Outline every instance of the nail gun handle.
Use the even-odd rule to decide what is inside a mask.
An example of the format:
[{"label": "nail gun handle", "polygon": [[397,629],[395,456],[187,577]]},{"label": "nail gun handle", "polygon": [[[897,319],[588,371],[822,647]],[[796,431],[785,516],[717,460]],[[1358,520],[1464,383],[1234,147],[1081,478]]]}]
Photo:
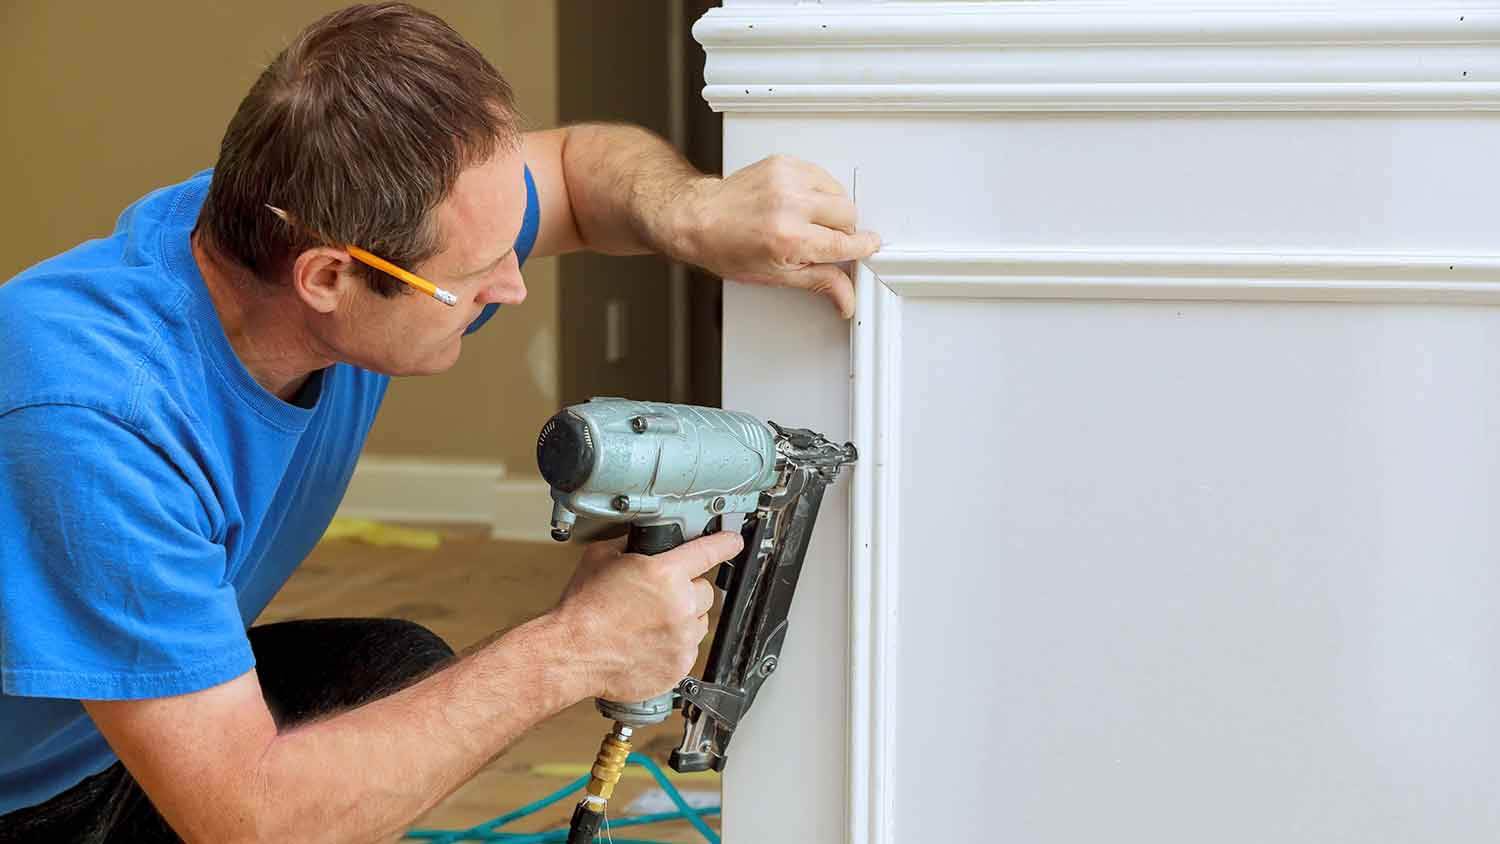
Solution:
[{"label": "nail gun handle", "polygon": [[683,544],[685,540],[680,526],[674,523],[642,525],[633,522],[630,527],[625,551],[629,553],[654,555],[669,551]]},{"label": "nail gun handle", "polygon": [[[637,728],[659,723],[665,720],[673,710],[674,696],[671,691],[644,701],[625,702],[596,698],[596,707],[601,714],[617,722]],[[684,543],[683,531],[677,523],[655,524],[631,523],[626,546],[626,553],[654,555],[668,551]]]}]

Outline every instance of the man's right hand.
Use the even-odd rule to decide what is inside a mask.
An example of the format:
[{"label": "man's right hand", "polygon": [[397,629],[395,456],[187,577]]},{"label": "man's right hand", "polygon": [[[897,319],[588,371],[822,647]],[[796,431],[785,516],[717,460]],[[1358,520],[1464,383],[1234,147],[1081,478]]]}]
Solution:
[{"label": "man's right hand", "polygon": [[255,669],[221,685],[163,699],[83,701],[88,713],[162,815],[183,840],[237,843],[298,840],[314,824],[322,841],[394,840],[420,815],[468,779],[525,730],[589,695],[629,701],[645,699],[670,689],[690,671],[706,629],[714,589],[701,575],[738,552],[742,540],[733,533],[705,537],[653,558],[623,553],[623,541],[591,546],[557,609],[499,636],[415,684],[365,705],[281,729],[270,714]]},{"label": "man's right hand", "polygon": [[687,542],[673,550],[652,556],[624,553],[625,538],[594,543],[586,551],[554,614],[575,633],[578,663],[585,667],[595,696],[618,701],[644,700],[670,690],[691,671],[708,628],[708,613],[713,605],[715,589],[704,575],[718,564],[734,557],[744,545],[738,533],[720,532]]}]

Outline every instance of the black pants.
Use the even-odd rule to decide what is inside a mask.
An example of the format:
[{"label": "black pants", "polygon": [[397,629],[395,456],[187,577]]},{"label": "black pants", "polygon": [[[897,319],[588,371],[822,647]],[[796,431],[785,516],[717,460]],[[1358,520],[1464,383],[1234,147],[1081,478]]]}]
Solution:
[{"label": "black pants", "polygon": [[[454,653],[442,639],[416,623],[390,619],[324,619],[286,622],[255,627],[248,631],[264,696],[279,727],[354,707],[397,691],[442,666]],[[108,844],[172,842],[179,841],[123,765],[119,762],[43,803],[0,816],[0,844],[43,842],[53,844]]]}]

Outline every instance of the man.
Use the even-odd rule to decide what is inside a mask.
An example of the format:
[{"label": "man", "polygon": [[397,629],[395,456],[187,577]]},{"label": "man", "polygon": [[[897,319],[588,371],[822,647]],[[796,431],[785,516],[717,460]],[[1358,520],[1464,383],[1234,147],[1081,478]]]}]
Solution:
[{"label": "man", "polygon": [[[122,214],[116,232],[37,265],[0,288],[0,841],[363,841],[391,839],[540,720],[588,696],[639,700],[669,689],[693,664],[714,593],[702,575],[740,549],[739,537],[720,532],[654,558],[625,555],[617,542],[591,545],[556,608],[457,657],[429,632],[403,621],[312,621],[249,626],[319,537],[336,507],[391,375],[441,373],[497,305],[523,302],[522,261],[583,248],[619,254],[656,250],[734,278],[815,290],[849,315],[854,291],[838,264],[871,254],[879,240],[856,229],[853,205],[828,174],[800,162],[772,158],[720,180],[696,173],[665,144],[639,129],[593,126],[520,134],[508,84],[440,19],[404,5],[347,8],[312,25],[267,68],[230,121],[215,170],[145,196]],[[350,258],[357,245],[454,293],[452,308]]]}]

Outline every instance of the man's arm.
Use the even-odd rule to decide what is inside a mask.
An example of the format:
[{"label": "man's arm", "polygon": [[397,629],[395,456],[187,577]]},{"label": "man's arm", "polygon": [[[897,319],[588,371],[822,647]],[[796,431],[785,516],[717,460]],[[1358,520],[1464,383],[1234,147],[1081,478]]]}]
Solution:
[{"label": "man's arm", "polygon": [[187,842],[352,841],[392,840],[417,817],[472,776],[492,757],[528,728],[586,695],[583,679],[563,665],[570,644],[566,631],[545,617],[514,630],[489,645],[407,689],[354,710],[278,733],[253,670],[227,683],[187,695],[134,701],[86,701],[86,709],[109,743],[173,829]]},{"label": "man's arm", "polygon": [[558,608],[468,653],[444,669],[395,694],[316,722],[278,730],[264,702],[255,671],[201,692],[159,699],[84,702],[89,714],[163,816],[185,841],[222,843],[302,841],[359,842],[394,840],[421,814],[468,779],[528,728],[578,700],[592,695],[641,700],[666,690],[691,670],[714,594],[702,574],[737,553],[742,540],[734,533],[718,533],[653,558],[621,554],[623,541],[591,545]]},{"label": "man's arm", "polygon": [[854,204],[840,184],[825,171],[809,163],[782,156],[771,156],[723,178],[702,175],[664,140],[640,128],[620,125],[584,124],[525,135],[525,155],[539,189],[542,219],[534,255],[560,254],[582,248],[610,254],[657,252],[734,280],[806,289],[828,297],[846,317],[853,313],[853,287],[841,264],[870,256],[881,244],[877,234],[858,230]]}]

